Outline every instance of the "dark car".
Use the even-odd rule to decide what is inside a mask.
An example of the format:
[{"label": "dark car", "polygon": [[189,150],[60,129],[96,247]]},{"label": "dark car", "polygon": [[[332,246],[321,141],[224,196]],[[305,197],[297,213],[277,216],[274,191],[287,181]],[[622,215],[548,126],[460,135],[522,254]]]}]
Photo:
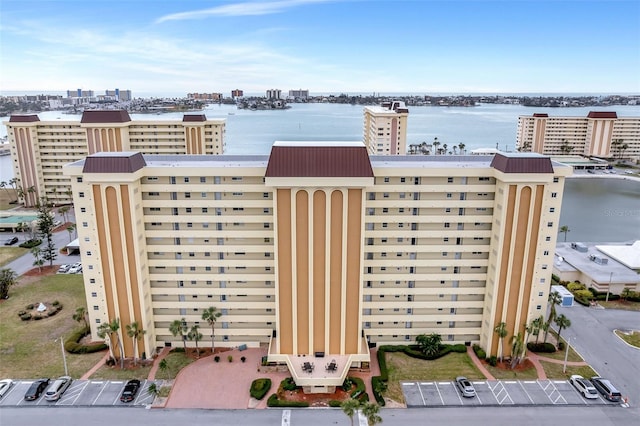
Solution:
[{"label": "dark car", "polygon": [[612,402],[620,402],[622,397],[621,393],[616,389],[610,381],[601,377],[591,377],[591,381],[596,389],[603,395],[603,397]]},{"label": "dark car", "polygon": [[12,237],[8,239],[7,239],[4,244],[5,246],[9,246],[15,244],[19,241],[18,238],[19,237]]},{"label": "dark car", "polygon": [[45,390],[49,383],[49,378],[42,378],[44,379],[39,379],[33,382],[25,394],[23,399],[30,401],[38,399],[44,390]]},{"label": "dark car", "polygon": [[121,402],[130,402],[134,400],[138,391],[140,387],[140,380],[135,379],[133,380],[129,380],[126,384],[122,392],[120,399]]}]

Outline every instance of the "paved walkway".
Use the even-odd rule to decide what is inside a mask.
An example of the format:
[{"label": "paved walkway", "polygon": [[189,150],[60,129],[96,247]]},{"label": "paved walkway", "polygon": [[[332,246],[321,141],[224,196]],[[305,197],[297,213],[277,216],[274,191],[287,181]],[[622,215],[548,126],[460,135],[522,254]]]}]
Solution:
[{"label": "paved walkway", "polygon": [[495,380],[495,378],[486,368],[482,363],[471,346],[467,346],[467,353],[475,365],[485,377],[488,380]]}]

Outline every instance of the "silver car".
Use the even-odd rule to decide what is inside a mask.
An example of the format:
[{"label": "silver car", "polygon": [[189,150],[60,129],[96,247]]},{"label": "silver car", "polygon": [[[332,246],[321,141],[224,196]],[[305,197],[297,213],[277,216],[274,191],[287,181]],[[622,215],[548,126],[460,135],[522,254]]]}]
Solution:
[{"label": "silver car", "polygon": [[466,377],[461,376],[456,378],[456,384],[458,388],[464,397],[475,397],[476,393],[475,389],[473,385]]},{"label": "silver car", "polygon": [[0,380],[0,398],[4,396],[7,393],[14,383],[11,379],[2,379],[4,380]]},{"label": "silver car", "polygon": [[569,380],[571,384],[575,387],[577,391],[581,393],[585,398],[590,399],[598,399],[598,393],[596,389],[589,380],[586,379],[579,375],[572,375]]},{"label": "silver car", "polygon": [[68,376],[62,376],[55,380],[46,392],[44,398],[48,401],[57,401],[68,388],[72,382],[72,378]]}]

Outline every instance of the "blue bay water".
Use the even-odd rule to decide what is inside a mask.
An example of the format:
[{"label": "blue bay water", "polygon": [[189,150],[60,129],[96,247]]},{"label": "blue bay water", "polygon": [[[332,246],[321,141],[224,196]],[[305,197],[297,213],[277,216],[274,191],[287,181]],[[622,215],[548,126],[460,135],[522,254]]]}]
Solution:
[{"label": "blue bay water", "polygon": [[[228,154],[268,154],[274,140],[300,141],[325,140],[358,141],[363,139],[363,106],[335,104],[292,104],[291,109],[262,111],[239,110],[233,105],[215,105],[207,106],[204,112],[208,118],[226,118],[226,141]],[[581,108],[534,108],[517,105],[483,104],[476,107],[410,107],[407,134],[408,144],[431,142],[436,138],[452,150],[452,146],[464,142],[466,151],[487,147],[498,147],[502,150],[514,151],[518,116],[536,113],[547,113],[551,116],[585,116],[591,111],[616,111],[619,116],[640,116],[640,106],[587,107]],[[571,230],[567,236],[567,241],[625,241],[640,239],[640,183],[613,179],[570,179],[566,183],[560,225],[567,225]],[[183,113],[168,113],[164,114],[131,114],[133,120],[153,120],[182,119]],[[81,115],[70,115],[59,112],[39,112],[40,120],[79,120]],[[0,179],[5,182],[13,177],[10,156],[0,157]],[[6,135],[6,126],[0,126],[0,136]],[[9,117],[0,117],[0,121],[7,121]]]}]

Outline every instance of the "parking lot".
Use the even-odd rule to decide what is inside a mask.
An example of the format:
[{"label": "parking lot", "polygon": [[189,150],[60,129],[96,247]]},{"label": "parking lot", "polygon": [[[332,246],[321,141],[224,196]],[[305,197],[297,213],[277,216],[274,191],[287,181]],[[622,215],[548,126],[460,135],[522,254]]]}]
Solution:
[{"label": "parking lot", "polygon": [[511,380],[483,381],[472,381],[477,396],[469,398],[463,398],[454,381],[442,381],[408,382],[401,383],[407,407],[469,406],[533,405],[616,405],[604,400],[599,394],[597,399],[585,399],[567,380]]},{"label": "parking lot", "polygon": [[[33,401],[28,401],[24,400],[24,395],[34,381],[26,380],[22,381],[16,381],[12,387],[4,396],[0,401],[0,407],[7,406],[51,406],[55,405],[60,406],[122,406],[137,407],[150,405],[154,398],[148,391],[149,386],[155,382],[149,381],[141,382],[141,386],[134,401],[129,403],[122,403],[120,400],[120,395],[127,381],[75,380],[58,401],[52,402],[44,400],[44,393],[37,399]],[[160,387],[162,381],[155,381],[156,385]]]}]

